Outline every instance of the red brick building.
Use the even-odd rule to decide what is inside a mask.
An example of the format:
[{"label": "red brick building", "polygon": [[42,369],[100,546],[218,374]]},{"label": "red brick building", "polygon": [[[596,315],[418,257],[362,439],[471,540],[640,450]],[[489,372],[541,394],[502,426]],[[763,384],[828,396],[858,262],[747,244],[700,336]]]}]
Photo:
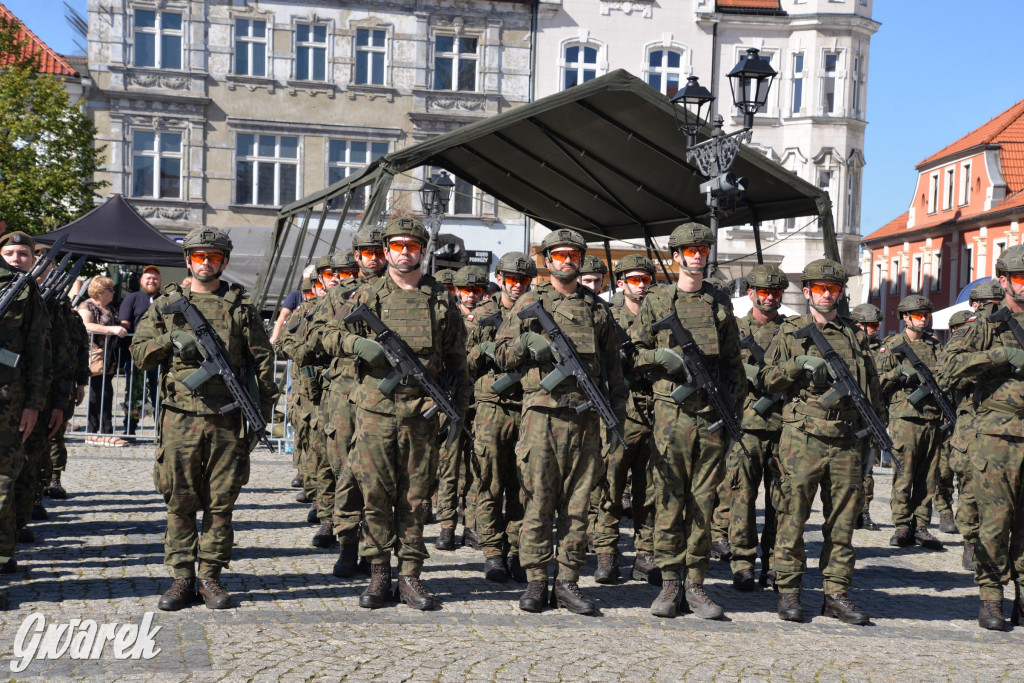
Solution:
[{"label": "red brick building", "polygon": [[883,334],[898,331],[900,320],[895,310],[900,300],[908,294],[920,294],[929,297],[937,310],[954,304],[960,290],[976,279],[994,275],[995,262],[1002,250],[1022,242],[1020,223],[1024,216],[1024,104],[1022,100],[987,123],[925,159],[916,166],[919,177],[909,210],[863,239],[865,272],[870,277],[868,301],[884,311]]}]

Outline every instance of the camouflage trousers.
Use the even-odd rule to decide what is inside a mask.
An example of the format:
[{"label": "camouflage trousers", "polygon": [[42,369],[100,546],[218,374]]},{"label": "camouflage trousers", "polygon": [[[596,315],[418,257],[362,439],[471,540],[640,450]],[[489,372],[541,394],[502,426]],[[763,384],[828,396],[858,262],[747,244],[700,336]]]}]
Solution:
[{"label": "camouflage trousers", "polygon": [[323,404],[316,404],[314,416],[310,426],[309,449],[313,456],[316,468],[316,496],[314,500],[316,505],[318,520],[322,523],[332,522],[335,504],[336,482],[335,472],[328,454],[329,440],[325,430],[328,420]]},{"label": "camouflage trousers", "polygon": [[712,541],[727,540],[729,535],[729,531],[731,520],[731,507],[732,489],[724,476],[723,479],[716,490],[715,495],[715,502],[711,524],[711,531]]},{"label": "camouflage trousers", "polygon": [[731,569],[733,573],[743,570],[752,570],[757,556],[758,538],[756,518],[759,490],[763,480],[765,491],[764,523],[760,539],[762,569],[772,569],[777,528],[776,508],[781,505],[781,493],[778,475],[776,471],[780,432],[752,430],[744,432],[743,443],[750,454],[749,458],[735,443],[727,459],[725,481],[730,491],[729,497],[731,510],[728,538],[732,549]]},{"label": "camouflage trousers", "polygon": [[475,436],[475,480],[477,485],[476,516],[476,527],[485,557],[501,555],[506,543],[514,552],[518,552],[520,527],[523,519],[523,507],[515,451],[519,439],[522,417],[521,406],[482,402],[477,404],[473,429]]},{"label": "camouflage trousers", "polygon": [[981,601],[1003,600],[1003,586],[1013,578],[1024,592],[1024,438],[1019,437],[978,434],[975,439],[976,450],[969,456],[972,470],[970,481],[978,510],[978,536],[975,545],[975,582],[979,587]]},{"label": "camouflage trousers", "polygon": [[945,440],[939,450],[935,474],[933,501],[935,510],[941,514],[954,511],[952,507],[954,488],[954,476],[949,462],[950,452],[949,440]]},{"label": "camouflage trousers", "polygon": [[862,445],[851,427],[846,436],[826,437],[809,434],[801,428],[802,421],[784,423],[779,447],[782,475],[780,486],[782,500],[779,508],[774,567],[777,573],[777,585],[781,593],[795,593],[800,591],[807,566],[803,532],[820,485],[824,519],[822,527],[823,541],[818,565],[824,576],[823,587],[826,593],[845,593],[851,584],[856,555],[852,543],[855,520],[862,507],[863,480],[862,469]]},{"label": "camouflage trousers", "polygon": [[67,466],[67,457],[68,455],[65,440],[65,435],[76,406],[75,401],[71,400],[65,407],[64,414],[65,418],[62,425],[58,429],[54,436],[50,441],[49,450],[49,455],[53,473],[60,473],[65,471]]},{"label": "camouflage trousers", "polygon": [[334,531],[341,545],[357,544],[364,501],[351,468],[346,467],[354,429],[354,406],[347,399],[352,385],[335,381],[331,385],[322,403],[327,409],[327,447],[328,461],[335,475],[335,493],[332,520]]},{"label": "camouflage trousers", "polygon": [[41,479],[45,476],[47,484],[52,471],[49,455],[49,441],[47,424],[51,412],[48,408],[41,411],[33,432],[24,444],[24,462],[14,486],[16,524],[18,529],[25,527],[30,522],[32,508],[35,502],[41,499],[44,484]]},{"label": "camouflage trousers", "polygon": [[[601,419],[591,410],[578,415],[573,409],[554,409],[531,407],[524,410],[516,454],[523,494],[524,513],[519,542],[520,561],[529,581],[546,580],[548,563],[554,558],[558,563],[557,579],[578,582],[580,567],[585,563],[587,546],[586,534],[589,500],[599,470]],[[557,517],[557,557],[554,549],[553,528]]]},{"label": "camouflage trousers", "polygon": [[[971,463],[971,456],[959,447],[963,443],[970,443],[972,449],[976,446],[974,442],[975,434],[973,429],[970,429],[970,441],[958,443],[955,438],[950,443],[949,460],[950,466],[956,475],[958,492],[956,515],[956,525],[966,544],[975,542],[978,537],[978,508],[971,481],[974,475],[974,468]],[[965,418],[961,417],[956,426],[957,433],[961,429],[960,422]]]},{"label": "camouflage trousers", "polygon": [[[240,415],[200,415],[163,408],[160,420],[160,436],[153,473],[156,489],[163,497],[167,507],[167,529],[164,537],[165,561],[175,578],[189,578],[196,575],[195,563],[199,562],[198,577],[214,578],[230,563],[233,546],[232,518],[234,505],[242,487],[249,480],[250,460],[245,441],[239,437],[241,424]],[[201,532],[197,532],[197,514],[203,512]]]},{"label": "camouflage trousers", "polygon": [[[473,470],[473,446],[469,443],[464,434],[460,435],[448,445],[443,439],[439,446],[439,463],[438,467],[435,518],[442,527],[455,528],[457,521],[460,502],[463,506],[465,528],[475,529],[478,489]],[[475,416],[471,414],[465,416],[466,424],[473,424]]]},{"label": "camouflage trousers", "polygon": [[[879,462],[879,452],[877,448],[869,445],[864,445],[862,457],[865,462],[865,470],[863,474],[863,501],[862,512],[866,511],[870,512],[869,508],[874,496],[874,492],[875,482],[873,474],[873,466]],[[867,467],[866,461],[870,461],[871,466]]]},{"label": "camouflage trousers", "polygon": [[942,448],[943,437],[938,420],[931,420],[907,418],[892,418],[888,430],[894,443],[893,455],[903,467],[902,472],[894,467],[891,501],[892,523],[898,528],[927,527],[931,519],[933,497],[937,476],[939,452]]},{"label": "camouflage trousers", "polygon": [[18,429],[21,417],[21,408],[24,392],[19,385],[0,386],[0,463],[0,564],[14,556],[17,534],[14,487],[25,460],[24,449]]},{"label": "camouflage trousers", "polygon": [[652,430],[649,416],[637,416],[630,404],[627,418],[623,427],[623,438],[626,443],[625,448],[612,437],[611,448],[606,449],[604,478],[594,489],[592,508],[596,507],[594,526],[594,545],[598,553],[616,552],[619,541],[620,524],[623,513],[622,498],[629,480],[633,507],[634,547],[637,553],[653,553],[654,500],[650,474],[653,446]]},{"label": "camouflage trousers", "polygon": [[712,434],[707,431],[711,423],[703,414],[690,414],[668,400],[655,400],[653,437],[655,445],[652,470],[655,483],[655,514],[653,543],[656,565],[660,568],[664,579],[683,579],[702,585],[707,574],[711,541],[711,520],[714,508],[716,491],[724,477],[725,435],[721,429]]},{"label": "camouflage trousers", "polygon": [[[389,563],[392,552],[399,558],[399,575],[419,576],[424,560],[429,557],[423,539],[423,503],[428,500],[436,478],[438,456],[437,445],[438,417],[427,419],[418,414],[405,417],[371,412],[356,406],[354,420],[354,437],[345,469],[349,469],[364,498],[364,531],[360,544],[360,555],[373,563]],[[342,480],[349,476],[343,472]]]}]

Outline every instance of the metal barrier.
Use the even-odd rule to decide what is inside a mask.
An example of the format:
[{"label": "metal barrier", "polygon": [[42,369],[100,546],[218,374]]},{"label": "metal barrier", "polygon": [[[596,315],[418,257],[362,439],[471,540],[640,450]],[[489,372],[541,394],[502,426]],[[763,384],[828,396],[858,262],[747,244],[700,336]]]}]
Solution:
[{"label": "metal barrier", "polygon": [[[134,366],[129,349],[132,333],[123,338],[113,335],[90,333],[90,350],[94,345],[103,349],[102,373],[91,377],[83,403],[76,408],[68,429],[68,435],[90,439],[109,437],[128,439],[138,442],[155,441],[157,433],[156,422],[160,407],[161,370],[143,371]],[[274,381],[282,392],[267,428],[270,439],[279,450],[291,452],[293,444],[293,430],[288,420],[289,404],[287,397],[291,390],[291,360],[280,362],[274,357]]]}]

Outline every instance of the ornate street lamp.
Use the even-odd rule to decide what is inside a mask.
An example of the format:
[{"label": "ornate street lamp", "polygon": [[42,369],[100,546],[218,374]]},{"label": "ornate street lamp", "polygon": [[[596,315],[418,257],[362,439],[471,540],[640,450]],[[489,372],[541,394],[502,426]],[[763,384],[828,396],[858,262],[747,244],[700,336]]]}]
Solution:
[{"label": "ornate street lamp", "polygon": [[678,91],[676,95],[671,99],[677,127],[686,135],[687,147],[691,148],[695,146],[697,133],[707,121],[710,106],[715,98],[708,89],[700,85],[696,76],[689,76],[685,87]]},{"label": "ornate street lamp", "polygon": [[454,183],[446,171],[441,171],[424,182],[419,190],[422,208],[428,219],[429,239],[426,249],[424,271],[433,275],[435,258],[434,252],[441,224],[450,199]]},{"label": "ornate street lamp", "polygon": [[734,104],[743,112],[744,118],[743,129],[749,129],[753,127],[753,116],[765,106],[770,88],[777,73],[771,66],[769,62],[759,57],[759,50],[754,48],[748,48],[747,53],[727,75],[730,80]]}]

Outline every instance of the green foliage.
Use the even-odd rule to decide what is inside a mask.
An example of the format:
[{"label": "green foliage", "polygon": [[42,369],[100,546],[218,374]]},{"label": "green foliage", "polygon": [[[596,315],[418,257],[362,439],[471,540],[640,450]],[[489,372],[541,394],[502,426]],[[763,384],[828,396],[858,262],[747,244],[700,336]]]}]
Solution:
[{"label": "green foliage", "polygon": [[59,77],[38,73],[38,58],[34,55],[25,55],[25,43],[17,39],[18,23],[0,18],[0,91],[0,216],[11,228],[37,234],[60,227],[91,210],[98,190],[108,183],[93,180],[100,167],[104,148],[94,147],[95,129],[81,106],[72,102]]}]

